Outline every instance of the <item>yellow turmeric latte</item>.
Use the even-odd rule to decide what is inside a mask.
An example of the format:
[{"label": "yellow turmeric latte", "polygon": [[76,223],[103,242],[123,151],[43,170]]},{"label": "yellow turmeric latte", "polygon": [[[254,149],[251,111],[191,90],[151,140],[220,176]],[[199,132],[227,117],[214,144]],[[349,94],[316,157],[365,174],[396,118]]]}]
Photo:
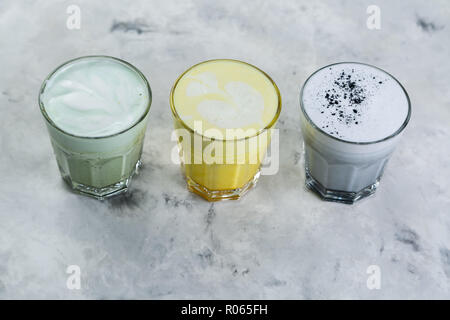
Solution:
[{"label": "yellow turmeric latte", "polygon": [[179,139],[180,154],[184,168],[189,188],[210,200],[215,200],[239,198],[243,191],[252,186],[258,178],[260,165],[270,140],[270,130],[277,120],[281,106],[279,91],[274,83],[264,72],[249,64],[234,60],[211,60],[199,64],[186,71],[176,82],[171,92],[171,106]]}]

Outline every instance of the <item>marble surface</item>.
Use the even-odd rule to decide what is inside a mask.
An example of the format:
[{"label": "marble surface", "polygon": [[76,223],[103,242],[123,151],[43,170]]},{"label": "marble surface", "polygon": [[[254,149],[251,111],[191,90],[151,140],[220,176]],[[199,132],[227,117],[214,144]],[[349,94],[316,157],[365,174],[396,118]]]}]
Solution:
[{"label": "marble surface", "polygon": [[[450,6],[447,1],[375,1],[381,10],[381,30],[368,30],[366,8],[374,1],[117,1],[75,1],[81,10],[81,30],[68,30],[66,25],[68,1],[19,1],[5,0],[0,3],[0,149],[0,298],[46,298],[69,299],[149,298],[153,299],[194,298],[328,299],[450,298],[450,62]],[[168,102],[170,88],[177,76],[188,67],[202,60],[222,57],[240,59],[255,64],[270,74],[279,86],[283,99],[283,109],[279,123],[281,156],[278,175],[261,177],[256,188],[240,201],[210,204],[187,191],[179,167],[170,161],[172,120]],[[91,54],[105,54],[122,58],[136,65],[148,77],[154,94],[143,154],[144,167],[127,195],[103,202],[77,195],[69,191],[60,178],[44,123],[37,105],[38,90],[44,77],[59,64],[74,57]],[[403,83],[410,95],[413,106],[412,119],[386,171],[376,195],[353,206],[323,202],[305,188],[298,102],[299,88],[309,74],[319,67],[333,62],[350,60],[374,64],[391,72]],[[78,265],[81,269],[81,290],[71,290],[66,287],[68,265]],[[381,289],[367,289],[367,267],[378,264],[381,272]]]}]

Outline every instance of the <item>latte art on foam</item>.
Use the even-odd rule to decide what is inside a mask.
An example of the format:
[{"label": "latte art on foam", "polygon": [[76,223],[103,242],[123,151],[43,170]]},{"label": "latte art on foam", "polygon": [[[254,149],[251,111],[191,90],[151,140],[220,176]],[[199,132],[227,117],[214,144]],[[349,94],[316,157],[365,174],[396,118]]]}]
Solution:
[{"label": "latte art on foam", "polygon": [[272,83],[262,72],[251,66],[240,62],[229,60],[217,60],[204,63],[195,67],[182,76],[176,86],[174,93],[174,99],[176,110],[180,117],[189,127],[194,129],[194,121],[201,121],[204,129],[212,128],[224,131],[228,129],[253,129],[258,131],[267,126],[274,117],[278,106],[278,95]]},{"label": "latte art on foam", "polygon": [[41,94],[41,100],[45,106],[45,110],[49,117],[58,127],[67,132],[79,136],[93,137],[108,136],[126,130],[139,120],[147,109],[149,98],[149,92],[145,81],[129,66],[117,60],[100,57],[87,57],[74,63],[70,63],[58,70],[47,82],[44,90]]},{"label": "latte art on foam", "polygon": [[218,82],[214,73],[206,72],[190,78],[195,80],[186,87],[186,96],[201,96],[215,93],[221,99],[203,99],[197,106],[197,110],[200,115],[208,121],[220,128],[236,128],[245,127],[256,123],[261,126],[264,107],[264,100],[261,94],[256,90],[244,82],[236,81],[229,82],[225,84],[224,90],[218,89]]}]

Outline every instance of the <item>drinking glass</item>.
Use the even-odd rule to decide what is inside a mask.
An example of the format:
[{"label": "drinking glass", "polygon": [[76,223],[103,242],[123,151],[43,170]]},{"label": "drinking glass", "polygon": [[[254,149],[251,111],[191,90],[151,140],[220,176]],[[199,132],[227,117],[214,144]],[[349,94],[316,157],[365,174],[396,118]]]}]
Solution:
[{"label": "drinking glass", "polygon": [[[136,68],[127,62],[116,58],[105,56],[87,56],[68,61],[60,66],[45,79],[40,90],[39,105],[47,127],[59,170],[62,177],[72,189],[80,193],[99,199],[103,199],[126,191],[131,181],[132,177],[136,174],[141,163],[141,157],[145,132],[151,103],[151,89],[144,75]],[[67,132],[57,126],[47,114],[46,107],[41,98],[41,94],[45,91],[47,83],[57,71],[70,63],[76,63],[86,59],[112,59],[126,65],[132,70],[145,82],[148,92],[148,100],[146,109],[139,119],[126,129],[111,135],[95,137],[78,136]]]},{"label": "drinking glass", "polygon": [[301,127],[304,143],[304,150],[306,185],[325,200],[347,203],[351,204],[374,193],[378,186],[385,167],[397,144],[402,133],[410,119],[411,111],[411,105],[407,92],[393,76],[376,67],[370,66],[383,72],[387,77],[391,78],[399,84],[405,95],[408,105],[408,112],[401,126],[392,134],[382,139],[371,142],[352,142],[338,138],[327,133],[311,120],[304,108],[303,91],[308,82],[315,74],[323,69],[337,64],[333,64],[322,68],[313,73],[305,82],[300,93],[301,121]]},{"label": "drinking glass", "polygon": [[[260,166],[271,140],[272,132],[281,111],[281,97],[277,86],[269,76],[259,69],[242,61],[225,59],[205,61],[193,66],[184,72],[176,81],[171,91],[170,98],[170,104],[174,121],[175,133],[178,143],[178,147],[182,170],[185,176],[188,189],[209,201],[236,200],[240,198],[250,189],[255,186],[260,175]],[[278,103],[276,112],[268,125],[251,136],[238,138],[229,138],[221,136],[210,137],[200,133],[187,125],[178,114],[174,101],[174,92],[180,79],[188,72],[201,64],[221,60],[225,60],[245,64],[258,70],[269,79],[275,90],[278,98]],[[209,161],[205,157],[209,150],[213,150],[213,161]]]}]

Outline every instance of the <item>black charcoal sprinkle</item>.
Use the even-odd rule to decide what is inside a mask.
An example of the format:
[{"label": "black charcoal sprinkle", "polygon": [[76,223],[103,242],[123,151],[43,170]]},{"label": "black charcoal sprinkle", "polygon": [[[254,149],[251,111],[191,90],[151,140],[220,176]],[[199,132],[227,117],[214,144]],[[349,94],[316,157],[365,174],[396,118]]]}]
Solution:
[{"label": "black charcoal sprinkle", "polygon": [[[328,133],[339,136],[339,132],[333,123],[343,123],[349,126],[353,125],[359,125],[361,122],[361,115],[364,114],[365,103],[368,98],[373,95],[374,91],[380,85],[388,79],[380,79],[373,75],[361,74],[353,69],[348,70],[343,69],[331,82],[332,86],[326,89],[321,96],[323,97],[325,102],[320,110],[320,114],[326,114],[326,124],[323,128],[330,128]],[[368,83],[367,79],[375,80]],[[335,74],[333,71],[329,74]],[[332,71],[333,68],[328,69]]]}]

